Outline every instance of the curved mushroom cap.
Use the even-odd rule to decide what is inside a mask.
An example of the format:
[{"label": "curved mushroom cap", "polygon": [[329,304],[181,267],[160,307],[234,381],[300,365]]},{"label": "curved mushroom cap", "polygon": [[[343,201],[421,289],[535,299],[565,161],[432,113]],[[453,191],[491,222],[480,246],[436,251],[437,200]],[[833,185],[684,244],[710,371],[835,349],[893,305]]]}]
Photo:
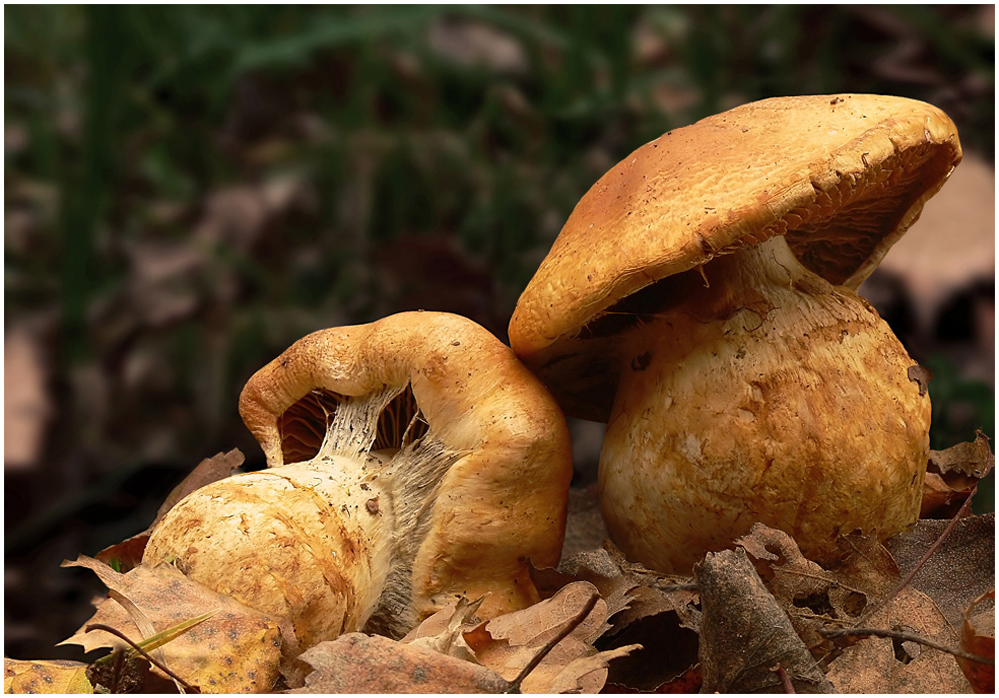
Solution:
[{"label": "curved mushroom cap", "polygon": [[918,216],[925,201],[939,189],[962,157],[955,126],[942,111],[925,103],[898,97],[845,94],[775,98],[747,104],[668,133],[641,147],[603,176],[580,201],[519,301],[508,328],[512,347],[553,391],[567,414],[606,422],[620,373],[612,338],[666,307],[683,288],[682,272],[693,274],[711,259],[782,234],[802,264],[831,283],[856,289]]},{"label": "curved mushroom cap", "polygon": [[344,397],[357,397],[394,388],[403,391],[408,385],[429,434],[459,456],[444,475],[412,568],[412,601],[419,616],[429,615],[446,595],[461,594],[473,599],[488,593],[479,614],[493,616],[534,603],[539,598],[527,572],[529,559],[539,566],[558,564],[563,539],[572,466],[568,430],[555,400],[505,345],[476,323],[456,315],[431,312],[410,312],[394,315],[370,324],[319,331],[303,338],[254,375],[246,385],[240,399],[240,413],[266,454],[269,466],[282,466],[296,448],[283,419],[286,412],[308,394],[323,391]]}]

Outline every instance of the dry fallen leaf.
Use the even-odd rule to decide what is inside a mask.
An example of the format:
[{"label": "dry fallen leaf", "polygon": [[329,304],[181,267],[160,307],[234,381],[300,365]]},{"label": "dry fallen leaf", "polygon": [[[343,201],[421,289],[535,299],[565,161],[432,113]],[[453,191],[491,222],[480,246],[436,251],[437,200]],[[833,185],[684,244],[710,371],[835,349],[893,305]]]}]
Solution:
[{"label": "dry fallen leaf", "polygon": [[95,691],[86,676],[87,664],[80,662],[56,660],[50,661],[31,661],[4,658],[5,675],[4,686],[4,694],[91,694]]},{"label": "dry fallen leaf", "polygon": [[331,641],[322,642],[303,653],[299,659],[313,667],[314,671],[306,676],[304,688],[292,689],[290,693],[338,694],[343,693],[417,693],[423,694],[444,693],[502,693],[509,687],[509,683],[490,669],[412,644],[396,642],[380,636],[370,636],[360,633],[350,633]]},{"label": "dry fallen leaf", "polygon": [[907,374],[909,379],[917,384],[920,396],[926,395],[929,383],[933,377],[933,373],[927,368],[918,364],[909,367]]},{"label": "dry fallen leaf", "polygon": [[[830,663],[827,677],[839,693],[928,693],[932,694],[968,692],[970,686],[951,655],[926,646],[889,638],[867,637],[846,648]],[[899,630],[924,637],[945,646],[957,648],[958,637],[934,604],[925,594],[910,588],[905,588],[863,622],[865,627]]]},{"label": "dry fallen leaf", "polygon": [[961,443],[941,451],[930,451],[929,459],[920,514],[921,519],[932,518],[939,519],[953,517],[980,480],[988,474],[994,465],[994,457],[990,449],[988,437],[979,430],[974,441]]},{"label": "dry fallen leaf", "polygon": [[747,535],[737,540],[736,544],[746,551],[769,590],[788,616],[800,637],[809,648],[814,649],[827,644],[818,631],[824,621],[851,622],[891,587],[898,574],[893,562],[877,551],[871,552],[874,543],[857,538],[849,538],[845,542],[856,549],[837,572],[830,572],[803,556],[794,540],[787,533],[756,523]]},{"label": "dry fallen leaf", "polygon": [[[852,636],[835,644],[823,638],[820,630],[863,627],[890,629],[901,628],[946,646],[957,647],[957,635],[931,597],[910,587],[897,591],[898,583],[937,538],[942,527],[934,526],[935,535],[928,536],[907,531],[893,538],[907,554],[899,563],[874,537],[852,534],[841,539],[845,560],[834,570],[826,570],[803,557],[792,539],[784,533],[759,525],[737,543],[746,549],[806,645],[829,667],[827,677],[838,692],[888,693],[901,692],[960,692],[968,689],[953,660],[945,653],[914,644],[885,638]],[[951,560],[950,565],[977,567],[977,562]],[[935,592],[945,600],[951,593],[942,587]]]},{"label": "dry fallen leaf", "polygon": [[781,671],[787,675],[796,692],[834,692],[832,688],[775,598],[767,590],[745,552],[737,549],[708,554],[695,568],[702,606],[700,654],[704,693],[715,692],[729,693],[784,692]]},{"label": "dry fallen leaf", "polygon": [[[579,657],[557,671],[552,671],[552,676],[546,680],[538,679],[538,685],[548,684],[543,692],[551,694],[572,693],[600,693],[606,682],[609,663],[613,660],[624,658],[637,649],[641,649],[640,645],[630,645]],[[532,692],[521,689],[523,693]]]},{"label": "dry fallen leaf", "polygon": [[[994,660],[995,620],[995,592],[993,590],[977,598],[965,611],[961,637],[961,648],[967,652]],[[989,665],[964,658],[958,658],[959,665],[977,693],[995,694],[994,665]]]},{"label": "dry fallen leaf", "polygon": [[[943,543],[917,572],[909,585],[931,597],[957,635],[961,631],[964,612],[975,599],[994,588],[995,572],[995,513],[961,518]],[[937,540],[949,522],[944,520],[921,520],[908,530],[886,541],[886,547],[897,562],[902,574],[908,574]]]},{"label": "dry fallen leaf", "polygon": [[463,660],[476,662],[474,654],[465,641],[462,634],[479,623],[474,617],[483,599],[469,602],[465,597],[460,597],[423,621],[420,625],[405,636],[400,642],[422,647]]},{"label": "dry fallen leaf", "polygon": [[624,647],[600,653],[591,644],[606,629],[606,607],[591,584],[579,582],[569,585],[553,597],[528,608],[478,624],[473,618],[479,604],[461,598],[437,612],[399,642],[355,632],[316,646],[298,658],[316,669],[306,677],[303,693],[391,692],[450,693],[508,692],[515,689],[523,693],[598,692],[603,687],[609,661],[626,655],[636,647]]},{"label": "dry fallen leaf", "polygon": [[[585,582],[572,582],[551,597],[528,608],[490,620],[463,635],[479,662],[495,671],[509,681],[514,681],[550,640],[554,640],[573,620],[578,618],[598,593],[592,584]],[[635,644],[599,653],[591,644],[607,630],[607,603],[598,597],[593,608],[568,636],[561,640],[527,676],[519,688],[524,693],[549,693],[565,691],[587,693],[598,693],[606,681],[608,662],[639,648]]]},{"label": "dry fallen leaf", "polygon": [[[272,691],[278,680],[282,656],[282,635],[291,635],[290,629],[279,628],[276,622],[228,597],[214,592],[188,579],[175,568],[168,565],[140,565],[126,574],[119,573],[96,560],[82,556],[75,562],[68,562],[63,565],[84,567],[95,572],[104,584],[133,603],[158,631],[174,626],[218,608],[212,617],[162,647],[169,667],[186,681],[207,693],[247,693]],[[88,625],[98,623],[115,628],[137,643],[144,639],[127,609],[112,598],[101,602]],[[87,651],[106,647],[121,648],[122,641],[103,631],[87,632],[83,628],[61,644],[79,644]]]},{"label": "dry fallen leaf", "polygon": [[698,626],[697,595],[695,591],[675,588],[690,585],[692,578],[667,575],[650,570],[639,564],[630,562],[610,543],[606,541],[604,549],[586,551],[569,556],[561,564],[559,570],[550,569],[532,570],[532,577],[543,596],[548,596],[572,581],[587,581],[595,586],[607,603],[609,628],[596,644],[601,649],[607,650],[638,643],[644,648],[615,661],[610,668],[608,682],[620,687],[644,691],[657,690],[684,675],[696,664],[698,643],[696,630]]},{"label": "dry fallen leaf", "polygon": [[593,585],[607,606],[608,620],[629,607],[630,594],[637,586],[636,581],[623,575],[620,569],[606,550],[596,550],[576,554],[564,559],[559,569],[549,568],[538,569],[532,567],[531,572],[532,579],[543,598],[550,598],[569,585],[575,582],[586,582]]},{"label": "dry fallen leaf", "polygon": [[783,531],[771,528],[757,522],[746,535],[736,540],[735,544],[744,549],[754,563],[758,573],[777,600],[787,607],[792,606],[796,599],[800,601],[808,597],[828,591],[832,578],[820,565],[804,557],[793,538]]}]

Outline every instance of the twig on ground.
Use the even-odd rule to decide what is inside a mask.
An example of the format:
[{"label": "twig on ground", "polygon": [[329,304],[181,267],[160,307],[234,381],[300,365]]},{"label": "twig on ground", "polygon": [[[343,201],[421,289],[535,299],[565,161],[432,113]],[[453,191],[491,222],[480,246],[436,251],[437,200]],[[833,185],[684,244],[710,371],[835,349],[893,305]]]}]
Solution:
[{"label": "twig on ground", "polygon": [[899,631],[871,628],[851,628],[830,630],[821,628],[817,631],[825,638],[832,639],[849,636],[872,636],[913,642],[972,661],[991,666],[995,665],[994,659],[977,655],[967,652],[962,649],[949,647],[928,638],[918,635]]},{"label": "twig on ground", "polygon": [[778,664],[775,671],[780,679],[784,693],[789,694],[796,694],[796,691],[790,678],[786,670],[782,666]]},{"label": "twig on ground", "polygon": [[183,685],[184,689],[193,693],[200,693],[200,689],[188,683],[148,653],[141,647],[119,630],[110,626],[102,624],[90,624],[85,627],[85,632],[90,632],[96,630],[104,631],[111,634],[128,643],[131,647],[148,661],[157,667],[169,676],[169,677]]},{"label": "twig on ground", "polygon": [[958,521],[965,516],[971,506],[972,499],[977,491],[977,483],[968,495],[965,501],[935,542],[929,548],[920,560],[899,584],[894,587],[892,591],[867,610],[856,622],[856,627],[872,617],[903,590],[912,580],[927,561],[938,549],[955,527]]}]

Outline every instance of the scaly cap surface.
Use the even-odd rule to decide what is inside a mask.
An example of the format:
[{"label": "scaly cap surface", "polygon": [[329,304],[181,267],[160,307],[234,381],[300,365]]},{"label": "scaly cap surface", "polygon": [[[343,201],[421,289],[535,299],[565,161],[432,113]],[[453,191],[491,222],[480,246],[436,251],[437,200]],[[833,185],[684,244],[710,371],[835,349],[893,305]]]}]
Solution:
[{"label": "scaly cap surface", "polygon": [[[568,414],[605,422],[615,391],[618,371],[614,336],[639,322],[645,303],[633,295],[665,278],[700,267],[713,258],[778,235],[786,235],[790,247],[805,266],[832,283],[856,289],[919,215],[923,205],[942,185],[962,156],[954,123],[936,107],[909,99],[876,95],[844,94],[776,98],[750,103],[672,131],[639,148],[600,179],[577,205],[541,266],[519,300],[509,327],[511,346],[555,394]],[[663,303],[669,288],[662,290],[654,302]]]}]

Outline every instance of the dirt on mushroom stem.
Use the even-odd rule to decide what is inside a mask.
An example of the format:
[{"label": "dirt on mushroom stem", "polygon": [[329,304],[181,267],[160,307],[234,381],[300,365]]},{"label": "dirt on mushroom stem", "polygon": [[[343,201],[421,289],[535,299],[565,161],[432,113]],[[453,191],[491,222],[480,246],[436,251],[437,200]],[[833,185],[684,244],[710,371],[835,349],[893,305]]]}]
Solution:
[{"label": "dirt on mushroom stem", "polygon": [[631,558],[666,572],[687,573],[706,550],[723,550],[758,521],[792,534],[809,557],[828,563],[838,554],[836,538],[857,528],[887,538],[917,518],[929,443],[930,401],[907,376],[913,360],[874,309],[848,289],[830,284],[798,263],[782,236],[717,259],[671,283],[671,302],[630,332],[621,370],[622,375],[601,454],[600,481],[603,509],[612,536]]},{"label": "dirt on mushroom stem", "polygon": [[171,560],[188,576],[265,613],[291,620],[299,649],[366,627],[395,637],[405,633],[417,620],[410,604],[411,567],[440,478],[459,456],[428,434],[399,448],[371,451],[382,411],[400,390],[386,390],[361,398],[347,398],[336,408],[319,452],[312,459],[228,478],[197,491],[177,505],[151,535],[143,561]]}]

